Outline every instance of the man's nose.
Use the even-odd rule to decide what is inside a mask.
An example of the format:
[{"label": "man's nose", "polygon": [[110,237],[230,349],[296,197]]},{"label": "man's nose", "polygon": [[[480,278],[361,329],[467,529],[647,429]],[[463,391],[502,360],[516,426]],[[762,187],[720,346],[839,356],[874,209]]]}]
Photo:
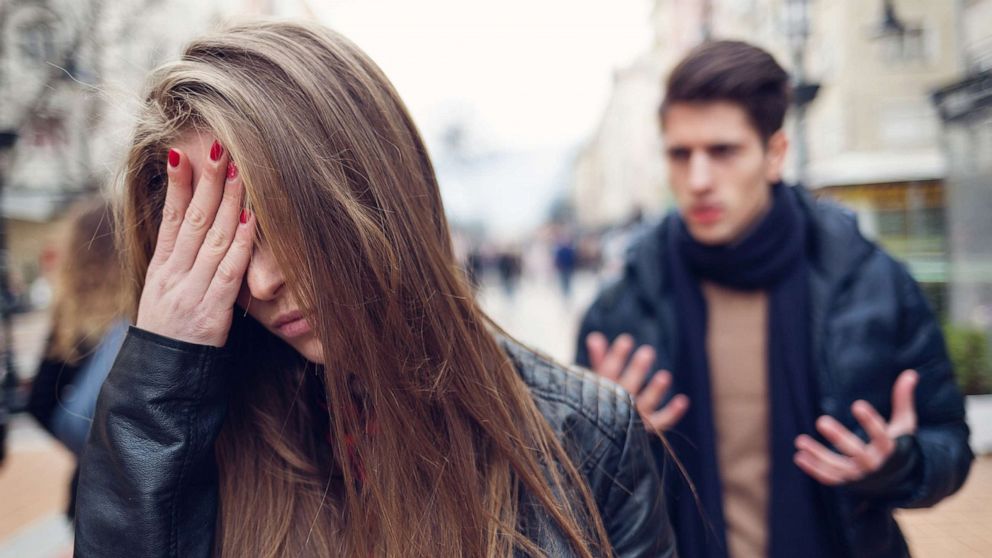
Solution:
[{"label": "man's nose", "polygon": [[246,273],[246,278],[249,292],[253,298],[265,301],[274,299],[280,294],[285,284],[283,273],[277,264],[271,250],[258,247],[253,254]]},{"label": "man's nose", "polygon": [[712,167],[712,163],[709,156],[703,152],[696,152],[691,155],[689,163],[689,187],[694,192],[700,192],[709,189],[712,185],[713,176]]}]

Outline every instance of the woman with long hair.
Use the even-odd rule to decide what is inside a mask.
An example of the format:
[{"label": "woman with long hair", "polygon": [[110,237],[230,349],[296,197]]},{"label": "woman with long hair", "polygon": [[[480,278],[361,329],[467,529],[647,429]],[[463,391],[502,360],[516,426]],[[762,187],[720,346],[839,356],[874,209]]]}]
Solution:
[{"label": "woman with long hair", "polygon": [[258,22],[235,26],[189,44],[181,58],[154,74],[124,169],[123,241],[135,291],[136,319],[100,397],[93,434],[84,454],[77,517],[76,556],[668,556],[674,545],[645,431],[626,394],[583,371],[561,367],[509,338],[481,312],[455,259],[432,165],[412,120],[387,79],[368,57],[344,38],[318,25],[286,22]]},{"label": "woman with long hair", "polygon": [[[76,456],[81,452],[89,430],[100,387],[108,373],[127,330],[122,266],[114,242],[113,210],[104,199],[85,199],[76,203],[68,213],[64,229],[58,239],[57,264],[54,275],[53,302],[50,309],[51,326],[45,351],[33,378],[27,409],[43,427]],[[78,467],[70,482],[67,515],[71,520],[74,514]]]}]

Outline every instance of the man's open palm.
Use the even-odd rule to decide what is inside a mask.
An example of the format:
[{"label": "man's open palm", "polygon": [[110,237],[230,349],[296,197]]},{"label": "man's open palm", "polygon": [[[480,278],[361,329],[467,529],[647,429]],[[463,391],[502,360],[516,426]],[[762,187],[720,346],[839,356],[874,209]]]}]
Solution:
[{"label": "man's open palm", "polygon": [[852,404],[852,413],[869,436],[869,442],[865,442],[832,417],[824,415],[817,420],[816,429],[839,451],[832,451],[811,437],[804,434],[797,437],[795,443],[797,451],[794,457],[795,463],[805,472],[823,484],[834,486],[857,481],[878,470],[890,458],[896,447],[896,439],[903,435],[915,434],[917,426],[914,393],[919,377],[916,371],[906,370],[897,378],[892,391],[892,415],[887,423],[872,405],[862,399]]},{"label": "man's open palm", "polygon": [[592,332],[585,338],[591,367],[597,374],[618,384],[631,394],[634,399],[636,407],[648,429],[658,432],[664,432],[674,427],[689,409],[689,398],[683,394],[675,395],[664,407],[658,408],[671,386],[673,378],[669,371],[659,370],[645,386],[644,382],[656,358],[654,349],[647,345],[641,345],[630,358],[634,345],[634,339],[626,334],[619,335],[611,346],[605,336],[599,332]]}]

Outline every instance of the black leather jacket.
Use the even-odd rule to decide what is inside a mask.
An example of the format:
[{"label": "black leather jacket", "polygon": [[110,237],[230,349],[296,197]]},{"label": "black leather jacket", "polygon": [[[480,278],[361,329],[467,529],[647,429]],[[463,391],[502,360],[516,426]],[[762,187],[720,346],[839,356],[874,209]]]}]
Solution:
[{"label": "black leather jacket", "polygon": [[[218,497],[213,445],[224,421],[227,357],[222,349],[179,342],[132,327],[100,395],[91,436],[82,458],[76,521],[75,557],[206,557],[211,555]],[[626,393],[585,371],[564,368],[516,344],[503,344],[532,393],[538,406],[589,483],[617,557],[674,557],[675,545],[655,464],[650,455],[646,433]],[[531,538],[550,556],[572,556],[568,544],[549,517],[540,514],[525,518]]]},{"label": "black leather jacket", "polygon": [[[837,206],[814,200],[800,188],[800,201],[810,223],[809,237],[812,346],[819,412],[833,416],[864,439],[868,438],[849,410],[852,403],[861,398],[871,403],[884,417],[891,414],[891,390],[896,377],[905,369],[916,369],[921,376],[915,393],[918,427],[912,446],[920,463],[919,475],[885,486],[851,486],[834,489],[830,510],[831,527],[842,540],[847,556],[894,558],[908,556],[908,548],[891,513],[893,508],[929,507],[957,490],[964,482],[973,459],[969,446],[964,406],[938,324],[915,282],[903,266],[860,234],[853,214]],[[662,264],[668,228],[663,222],[632,248],[622,279],[604,290],[586,314],[579,332],[577,363],[589,365],[584,339],[590,331],[602,331],[610,340],[626,331],[640,344],[653,345],[657,355],[655,369],[672,369],[680,330],[674,308],[674,296]]]}]

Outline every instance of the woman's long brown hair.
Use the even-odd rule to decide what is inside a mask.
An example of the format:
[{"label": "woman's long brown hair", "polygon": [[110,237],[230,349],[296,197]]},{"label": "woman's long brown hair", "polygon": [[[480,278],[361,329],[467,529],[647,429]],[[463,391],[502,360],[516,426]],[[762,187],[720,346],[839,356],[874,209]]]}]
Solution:
[{"label": "woman's long brown hair", "polygon": [[[215,446],[221,483],[216,547],[218,556],[510,556],[516,551],[539,556],[542,551],[525,535],[524,520],[533,505],[551,518],[579,556],[610,555],[609,542],[589,489],[494,336],[497,329],[479,309],[454,258],[434,171],[421,138],[400,99],[379,68],[348,40],[320,26],[305,23],[259,22],[235,26],[189,44],[180,61],[163,67],[152,78],[146,105],[124,168],[126,242],[136,290],[140,291],[155,241],[165,194],[165,159],[170,143],[189,130],[201,129],[217,136],[237,163],[261,231],[322,343],[326,366],[309,365],[239,311],[229,344],[236,358],[229,418]],[[315,371],[326,397],[328,416],[305,394]]]}]

